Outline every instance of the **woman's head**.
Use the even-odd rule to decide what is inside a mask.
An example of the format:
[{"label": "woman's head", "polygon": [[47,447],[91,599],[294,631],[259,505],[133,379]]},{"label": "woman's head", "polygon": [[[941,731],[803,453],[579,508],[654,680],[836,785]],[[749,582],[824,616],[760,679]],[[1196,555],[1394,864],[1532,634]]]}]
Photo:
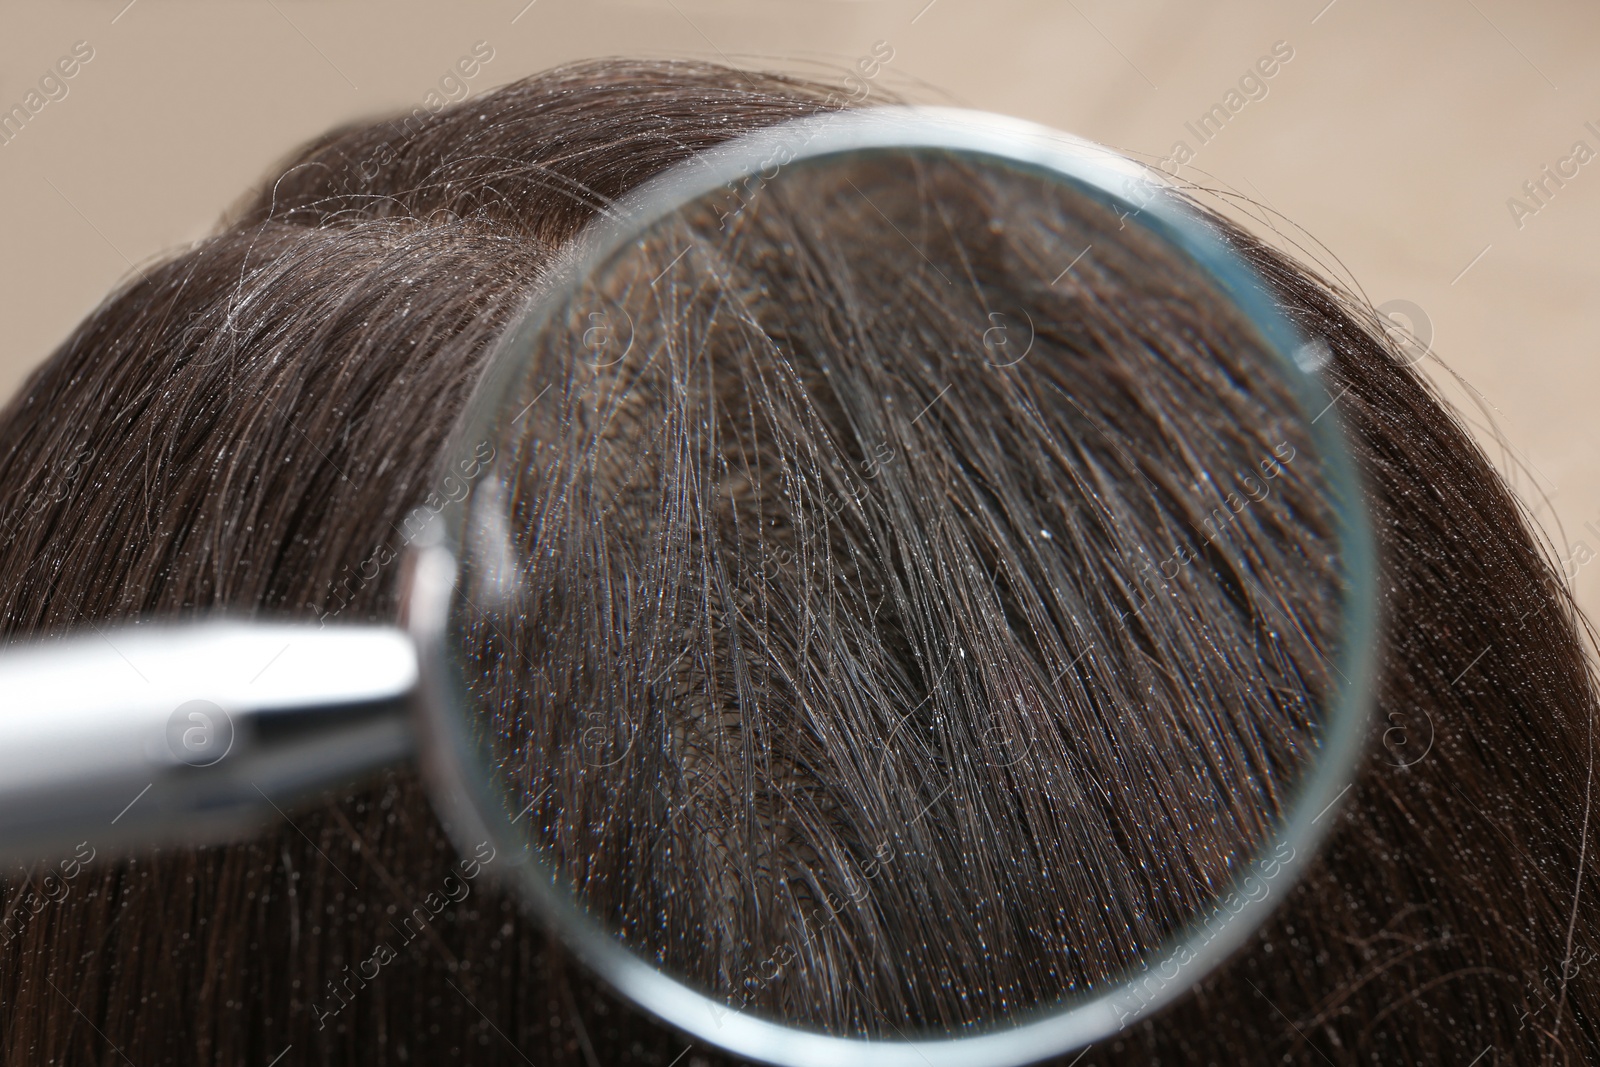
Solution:
[{"label": "woman's head", "polygon": [[[900,175],[869,166],[812,204],[768,198],[730,221],[744,266],[638,322],[629,358],[580,352],[518,429],[522,468],[508,509],[527,560],[501,630],[477,634],[510,756],[549,751],[589,763],[542,812],[573,873],[628,935],[704,981],[839,1029],[871,1025],[870,1012],[946,1024],[1101,977],[1261,839],[1324,677],[1325,613],[1278,626],[1274,606],[1314,602],[1328,523],[1281,398],[1263,391],[1231,324],[1196,315],[1183,278],[1154,256],[1115,255],[1115,214],[1041,208],[1038,229],[990,230],[996,207],[1049,201],[1026,182],[987,184],[958,166]],[[109,300],[31,382],[0,428],[0,499],[14,515],[0,569],[0,609],[13,635],[214,608],[351,621],[392,618],[405,516],[441,488],[443,447],[483,361],[587,219],[655,173],[737,133],[819,110],[825,94],[803,83],[691,65],[618,63],[553,71],[406,130],[384,123],[336,132],[304,151],[215,237],[145,273]],[[1382,547],[1385,624],[1375,743],[1328,842],[1255,941],[1179,1003],[1084,1058],[1215,1061],[1501,1056],[1579,1062],[1595,1047],[1596,1006],[1577,975],[1594,943],[1582,903],[1593,690],[1570,607],[1495,473],[1358,310],[1276,252],[1229,229],[1304,334],[1324,341]],[[683,1046],[585,980],[489,883],[464,880],[410,776],[398,773],[238,845],[89,865],[66,898],[11,925],[0,971],[11,1055],[105,1057],[99,1034],[136,1061],[261,1059],[290,1044],[310,1062],[507,1059],[668,1062]],[[933,999],[897,1004],[897,972],[922,966],[951,977]],[[1000,352],[989,328],[1031,313],[1034,350]],[[676,812],[667,836],[641,840],[642,813]],[[523,757],[530,798],[560,776]],[[1049,968],[1030,937],[1074,944]],[[832,919],[817,938],[795,937],[825,904]],[[1213,518],[1237,482],[1252,503]],[[655,943],[661,930],[705,930],[704,939]],[[883,218],[907,246],[867,239]],[[811,997],[849,980],[859,996]]]}]

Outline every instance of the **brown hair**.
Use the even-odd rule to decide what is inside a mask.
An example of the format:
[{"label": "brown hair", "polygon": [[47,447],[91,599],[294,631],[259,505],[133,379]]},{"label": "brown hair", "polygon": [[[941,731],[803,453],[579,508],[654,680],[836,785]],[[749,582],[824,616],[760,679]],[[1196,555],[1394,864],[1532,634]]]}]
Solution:
[{"label": "brown hair", "polygon": [[[516,531],[465,573],[461,614],[501,762],[556,861],[592,908],[667,969],[733,1001],[838,1034],[951,1032],[1105,985],[1213,910],[1218,890],[1259,850],[1295,787],[1334,686],[1322,650],[1336,647],[1339,547],[1315,446],[1271,350],[1177,249],[1115,208],[1035,173],[929,150],[788,163],[733,217],[719,194],[634,236],[596,279],[556,300],[519,384],[500,399],[513,465],[468,528]],[[629,336],[593,351],[591,321],[610,321]],[[1097,251],[1052,285],[1061,249]],[[1015,344],[1000,345],[994,323],[1010,315]],[[505,557],[528,561],[500,582]]]},{"label": "brown hair", "polygon": [[[776,266],[801,300],[765,311],[768,340],[795,360],[768,393],[657,369],[732,436],[675,464],[621,468],[619,453],[664,432],[682,449],[699,421],[638,421],[604,442],[549,421],[528,432],[614,466],[584,492],[639,495],[604,545],[671,561],[683,542],[646,504],[691,471],[725,486],[683,517],[710,530],[732,574],[720,590],[766,606],[750,673],[723,677],[704,665],[733,632],[699,589],[669,623],[609,628],[597,601],[536,658],[559,694],[593,686],[592,642],[608,639],[642,664],[666,633],[689,664],[669,687],[681,715],[724,715],[728,693],[772,727],[798,778],[835,779],[830,804],[853,803],[882,824],[915,789],[879,796],[866,781],[838,784],[851,747],[925,699],[936,710],[920,728],[970,767],[938,814],[1057,835],[1040,856],[1085,858],[1085,822],[983,807],[1016,797],[986,727],[1041,737],[1040,722],[1102,727],[1154,699],[1132,680],[1163,676],[1164,741],[1213,744],[1294,704],[1223,700],[1238,722],[1214,722],[1207,687],[1319,686],[1294,648],[1262,649],[1260,603],[1219,576],[1250,551],[1312,556],[1317,524],[1276,510],[1318,499],[1311,484],[1243,512],[1204,567],[1188,567],[1157,610],[1128,617],[1147,597],[1131,574],[1183,530],[1171,514],[1203,503],[1181,486],[1280,443],[1257,416],[1277,398],[1193,380],[1201,352],[1248,360],[1223,326],[1172,313],[1130,340],[1137,309],[1117,309],[1135,266],[1098,265],[1058,299],[1047,343],[1085,362],[1031,360],[1005,382],[937,352],[976,353],[983,304],[930,316],[920,293],[877,281],[824,250]],[[732,135],[821,109],[826,90],[791,79],[692,64],[609,62],[556,70],[442,113],[414,132],[383,122],[336,132],[304,150],[212,239],[142,273],[89,318],[12,404],[0,429],[6,550],[0,556],[0,616],[9,635],[216,609],[349,620],[393,618],[403,517],[441,492],[440,453],[485,356],[589,217],[654,173]],[[1600,1049],[1600,1003],[1580,974],[1598,946],[1583,899],[1595,696],[1576,611],[1512,497],[1463,431],[1355,303],[1263,243],[1219,221],[1306,334],[1328,344],[1330,378],[1364,473],[1382,551],[1385,628],[1374,744],[1328,843],[1253,942],[1173,1008],[1137,1023],[1078,1062],[1586,1061]],[[10,888],[0,942],[0,1036],[8,1061],[270,1062],[288,1046],[294,1062],[670,1062],[686,1044],[596,986],[480,872],[491,856],[455,857],[411,773],[397,771],[238,845],[64,863]],[[804,629],[820,651],[864,665],[818,722],[862,712],[853,734],[809,736],[795,716],[820,686],[792,687],[794,600],[802,588],[832,615]],[[1182,746],[1170,767],[1118,786],[1105,841],[1184,811]],[[1025,753],[1040,798],[1116,780],[1114,733],[1103,750],[1067,743]],[[1185,860],[1207,850],[1175,829],[1121,849],[1127,891],[1157,898],[1182,886]],[[1221,765],[1221,794],[1244,828],[1222,831],[1215,855],[1250,844],[1274,801],[1245,789],[1247,761]],[[839,923],[830,960],[869,976],[872,952],[919,942],[915,929]],[[972,215],[946,246],[982,255],[984,190],[950,172],[931,201]],[[535,577],[547,603],[571,604],[600,543],[590,536]],[[826,461],[861,467],[878,440],[897,447],[884,488],[857,502]],[[953,942],[978,991],[1049,988]],[[1169,399],[1142,415],[1113,384],[1148,342],[1164,354],[1138,381]],[[987,862],[1028,884],[1042,908],[1064,894],[1046,871],[996,850]],[[981,662],[936,685],[927,665],[963,647]],[[753,374],[761,353],[718,341],[718,368]],[[781,246],[786,214],[751,215],[759,240]],[[1209,426],[1188,399],[1202,392],[1235,405]],[[854,824],[825,838],[871,854],[875,839]],[[1054,527],[1078,540],[1043,551],[1023,531]],[[953,377],[961,382],[927,421],[909,418]],[[1063,591],[1060,568],[1075,558],[1097,578]],[[1199,631],[1221,636],[1221,658],[1191,654]],[[523,488],[524,508],[544,507],[540,468]],[[771,934],[736,908],[721,928]],[[774,537],[801,563],[768,568]],[[947,496],[947,513],[917,511],[929,492]],[[868,358],[877,338],[912,356]],[[703,563],[679,559],[675,576],[707,576]],[[884,372],[908,400],[881,402]],[[1082,237],[1116,220],[1078,217]],[[832,489],[838,506],[799,505]],[[742,442],[758,459],[727,467]]]}]

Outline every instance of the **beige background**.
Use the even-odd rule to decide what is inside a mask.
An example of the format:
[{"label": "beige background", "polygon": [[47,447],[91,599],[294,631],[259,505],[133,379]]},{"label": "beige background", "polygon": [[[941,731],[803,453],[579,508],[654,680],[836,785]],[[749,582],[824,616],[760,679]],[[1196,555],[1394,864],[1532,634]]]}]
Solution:
[{"label": "beige background", "polygon": [[[1470,387],[1430,360],[1431,372],[1486,436],[1493,456],[1548,525],[1564,558],[1581,542],[1600,552],[1600,493],[1600,442],[1590,414],[1600,385],[1592,295],[1600,289],[1600,160],[1582,167],[1519,227],[1506,201],[1543,168],[1569,156],[1577,139],[1600,151],[1600,79],[1600,6],[1506,0],[1243,0],[1211,4],[1180,0],[854,0],[512,0],[478,3],[279,0],[0,2],[0,111],[22,102],[59,57],[86,40],[95,56],[0,154],[0,394],[9,395],[90,308],[141,263],[206,233],[226,207],[297,143],[336,123],[420,104],[457,59],[485,40],[495,56],[470,85],[475,93],[568,59],[609,54],[686,55],[797,69],[837,80],[881,39],[895,52],[875,83],[918,101],[954,103],[1013,113],[1154,158],[1195,139],[1187,129],[1281,40],[1295,55],[1196,157],[1184,175],[1269,205],[1320,241],[1319,257],[1378,304],[1404,299],[1423,309],[1435,351]],[[1600,564],[1574,565],[1581,599],[1600,615]]]}]

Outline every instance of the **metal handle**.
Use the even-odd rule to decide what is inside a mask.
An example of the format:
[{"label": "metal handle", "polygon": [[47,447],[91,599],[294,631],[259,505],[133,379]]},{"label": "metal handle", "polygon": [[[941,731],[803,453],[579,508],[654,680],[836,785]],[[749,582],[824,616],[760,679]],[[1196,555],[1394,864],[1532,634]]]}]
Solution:
[{"label": "metal handle", "polygon": [[201,843],[233,837],[309,792],[338,785],[410,756],[414,745],[407,708],[417,684],[417,657],[411,637],[395,628],[205,622],[192,625],[111,629],[0,649],[0,860],[23,861],[67,855],[78,842],[144,845],[175,841]]}]

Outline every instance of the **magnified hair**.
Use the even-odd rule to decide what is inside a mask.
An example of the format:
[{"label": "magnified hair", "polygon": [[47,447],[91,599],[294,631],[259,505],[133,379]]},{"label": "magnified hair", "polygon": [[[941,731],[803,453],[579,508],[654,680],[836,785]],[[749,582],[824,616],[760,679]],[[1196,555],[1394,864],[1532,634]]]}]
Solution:
[{"label": "magnified hair", "polygon": [[[470,593],[459,605],[511,797],[584,904],[649,958],[731,1004],[841,1035],[958,1032],[1120,983],[1206,919],[1266,845],[1314,753],[1331,696],[1342,578],[1329,494],[1284,364],[1207,275],[1162,237],[1060,180],[942,152],[791,163],[732,221],[717,198],[657,223],[552,308],[520,388],[502,402],[511,441],[484,511],[486,581],[518,586],[510,604],[486,610],[496,590]],[[1058,264],[1093,248],[1065,278]]]},{"label": "magnified hair", "polygon": [[[583,773],[522,762],[553,847],[632,941],[714,988],[838,1031],[872,1029],[877,1015],[952,1028],[1097,981],[1167,929],[1282,811],[1327,681],[1328,513],[1292,407],[1257,375],[1260,356],[1177,265],[1131,251],[1114,213],[1052,203],[1024,176],[984,181],[956,164],[896,175],[885,164],[813,203],[766,197],[728,221],[739,251],[721,273],[681,260],[658,284],[607,294],[636,324],[630,353],[582,342],[519,432],[518,537],[542,551],[509,594],[526,624],[482,639],[482,686],[503,693],[508,761],[542,730],[564,737]],[[479,370],[588,219],[662,169],[739,134],[823,109],[825,86],[687,63],[612,61],[557,69],[415,123],[375,122],[336,131],[298,153],[208,239],[140,272],[90,316],[12,401],[0,424],[0,624],[11,637],[216,610],[341,622],[391,619],[414,510],[460,507],[460,484],[505,454],[441,455]],[[1263,243],[1217,219],[1307,337],[1320,340],[1381,545],[1384,631],[1370,751],[1326,841],[1259,934],[1218,971],[1075,1063],[1586,1063],[1600,1057],[1590,816],[1595,699],[1583,623],[1523,510],[1461,427],[1358,303]],[[365,1063],[712,1063],[716,1055],[643,1017],[582,973],[491,879],[493,851],[457,858],[410,771],[393,771],[234,845],[122,858],[85,848],[7,884],[0,938],[0,1044],[7,1062],[250,1063]],[[896,973],[926,965],[950,976],[944,994],[903,1003]],[[1038,203],[1039,227],[989,229],[991,211]],[[686,813],[654,841],[635,834],[662,808]],[[884,227],[867,199],[920,250],[868,239]],[[1050,971],[1030,937],[1072,942]]]}]

